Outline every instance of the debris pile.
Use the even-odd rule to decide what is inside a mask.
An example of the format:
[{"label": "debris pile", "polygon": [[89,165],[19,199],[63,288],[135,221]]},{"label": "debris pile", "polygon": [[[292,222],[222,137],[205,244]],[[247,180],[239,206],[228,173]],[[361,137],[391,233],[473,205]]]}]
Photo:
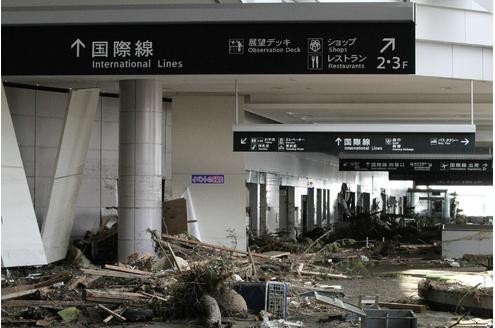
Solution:
[{"label": "debris pile", "polygon": [[[124,261],[95,265],[91,254],[74,246],[70,248],[65,261],[43,267],[4,270],[2,276],[2,324],[49,326],[60,322],[93,325],[145,321],[193,320],[206,327],[227,327],[237,320],[251,320],[256,323],[255,327],[303,327],[302,321],[286,321],[290,318],[299,319],[316,312],[329,313],[340,311],[348,314],[331,318],[352,322],[363,320],[362,308],[342,301],[345,295],[341,285],[328,282],[333,279],[344,281],[368,276],[370,267],[391,259],[382,257],[380,248],[394,247],[394,254],[407,254],[415,256],[431,250],[434,244],[413,245],[396,242],[387,245],[383,240],[339,238],[335,231],[314,231],[312,238],[307,238],[302,242],[293,241],[283,236],[267,235],[254,239],[247,251],[201,242],[187,234],[173,236],[149,231],[151,239],[155,242],[156,254],[133,254]],[[424,311],[424,305],[375,301],[375,305],[400,310]],[[103,230],[107,233],[98,235],[104,243],[111,242],[115,225],[110,225]],[[89,239],[86,243],[77,242],[78,246],[87,246],[92,250],[97,249]]]}]

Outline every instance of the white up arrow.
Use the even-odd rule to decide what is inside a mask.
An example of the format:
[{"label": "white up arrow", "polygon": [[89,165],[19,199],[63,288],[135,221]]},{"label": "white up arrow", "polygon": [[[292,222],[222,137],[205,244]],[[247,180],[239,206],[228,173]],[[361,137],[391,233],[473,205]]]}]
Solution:
[{"label": "white up arrow", "polygon": [[469,145],[469,141],[466,137],[465,139],[459,142],[463,143],[466,147],[468,143]]},{"label": "white up arrow", "polygon": [[247,138],[241,138],[240,143],[244,145],[245,143],[246,145]]},{"label": "white up arrow", "polygon": [[339,136],[336,140],[335,138],[335,142],[336,142],[339,147],[341,145],[339,144],[343,141],[342,140]]},{"label": "white up arrow", "polygon": [[394,51],[395,49],[395,38],[383,38],[382,41],[387,42],[384,47],[380,50],[380,53],[383,53],[387,48],[391,46],[392,49],[390,50]]},{"label": "white up arrow", "polygon": [[76,48],[76,57],[80,57],[80,47],[83,46],[81,47],[85,48],[85,44],[78,38],[72,43],[71,48],[77,47]]}]

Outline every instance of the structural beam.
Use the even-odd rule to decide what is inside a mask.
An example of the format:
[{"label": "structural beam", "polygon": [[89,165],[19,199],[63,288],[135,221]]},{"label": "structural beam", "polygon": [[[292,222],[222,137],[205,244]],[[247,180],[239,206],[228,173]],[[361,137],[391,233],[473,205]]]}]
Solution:
[{"label": "structural beam", "polygon": [[43,222],[42,233],[42,238],[46,253],[48,262],[54,262],[65,258],[69,244],[75,215],[76,203],[79,193],[87,151],[96,114],[100,90],[96,88],[88,89],[72,90],[71,92],[58,154],[48,208]]},{"label": "structural beam", "polygon": [[11,116],[4,89],[2,84],[1,93],[1,182],[2,191],[1,196],[1,232],[2,266],[6,267],[21,266],[42,265],[47,263],[44,249],[30,194],[26,176],[17,141]]}]

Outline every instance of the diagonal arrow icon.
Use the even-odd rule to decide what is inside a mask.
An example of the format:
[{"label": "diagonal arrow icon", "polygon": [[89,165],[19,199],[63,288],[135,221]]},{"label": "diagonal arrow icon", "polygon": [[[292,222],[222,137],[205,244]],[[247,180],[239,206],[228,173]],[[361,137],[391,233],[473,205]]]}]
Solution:
[{"label": "diagonal arrow icon", "polygon": [[383,38],[382,41],[386,42],[385,46],[380,50],[380,53],[383,53],[387,48],[391,47],[391,50],[394,51],[395,49],[395,38]]}]

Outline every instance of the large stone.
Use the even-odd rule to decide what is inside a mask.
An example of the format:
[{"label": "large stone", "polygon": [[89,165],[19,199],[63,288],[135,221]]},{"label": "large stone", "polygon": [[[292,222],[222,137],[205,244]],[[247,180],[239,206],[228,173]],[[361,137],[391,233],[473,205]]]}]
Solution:
[{"label": "large stone", "polygon": [[204,319],[204,327],[221,327],[221,314],[219,306],[217,302],[214,298],[206,294],[201,297],[200,301],[203,313],[205,314]]},{"label": "large stone", "polygon": [[230,316],[242,317],[246,317],[248,312],[248,308],[245,299],[238,293],[234,290],[230,289],[225,289],[220,295],[217,300],[218,300],[219,304],[226,313]]}]

